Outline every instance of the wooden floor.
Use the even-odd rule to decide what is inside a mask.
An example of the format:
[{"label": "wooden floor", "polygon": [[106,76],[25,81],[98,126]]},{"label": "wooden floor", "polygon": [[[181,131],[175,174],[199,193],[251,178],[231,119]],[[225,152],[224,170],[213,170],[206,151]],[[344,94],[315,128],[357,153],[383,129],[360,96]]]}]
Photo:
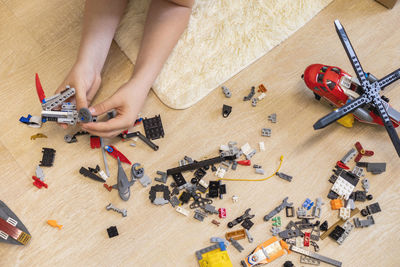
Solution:
[{"label": "wooden floor", "polygon": [[[400,4],[390,11],[371,0],[358,1],[336,0],[309,23],[287,40],[251,66],[234,77],[226,84],[233,92],[232,98],[226,99],[219,88],[190,109],[179,111],[166,108],[152,92],[142,112],[143,116],[150,117],[161,113],[166,134],[165,138],[156,141],[160,148],[156,153],[140,142],[135,148],[116,139],[106,141],[116,145],[131,161],[143,164],[148,175],[155,178],[156,171],[176,166],[178,161],[186,155],[199,159],[218,155],[218,146],[235,140],[240,146],[247,142],[257,149],[259,141],[265,141],[266,151],[255,154],[253,163],[262,165],[267,174],[273,173],[279,162],[280,155],[284,155],[283,172],[293,175],[293,181],[289,183],[276,177],[264,182],[227,182],[227,194],[224,200],[214,200],[215,207],[226,207],[228,215],[224,220],[211,215],[201,222],[179,214],[169,205],[161,207],[152,205],[147,197],[149,189],[135,183],[131,199],[127,202],[121,201],[116,191],[107,192],[101,184],[82,177],[78,172],[81,166],[103,166],[100,150],[90,150],[88,136],[78,137],[78,143],[68,144],[63,141],[64,135],[79,130],[74,128],[66,131],[48,122],[39,130],[30,128],[18,122],[20,116],[29,114],[38,115],[41,110],[34,87],[34,73],[39,72],[47,96],[51,95],[67,73],[73,63],[79,43],[82,1],[45,1],[41,0],[25,1],[0,0],[0,104],[2,116],[0,120],[0,136],[1,176],[0,199],[9,205],[29,229],[33,240],[25,247],[0,244],[0,266],[198,266],[194,252],[210,245],[209,237],[222,236],[229,229],[224,225],[250,207],[256,215],[251,232],[255,240],[253,245],[242,239],[244,250],[241,254],[230,246],[228,252],[235,266],[259,244],[270,238],[271,223],[265,223],[262,218],[286,196],[298,207],[307,198],[323,197],[324,201],[322,220],[328,219],[330,225],[337,220],[337,212],[331,211],[326,197],[331,185],[328,181],[334,164],[359,140],[366,148],[374,150],[373,162],[387,162],[387,171],[380,175],[368,175],[374,200],[379,202],[382,212],[373,216],[377,224],[365,229],[355,229],[341,247],[329,238],[319,242],[320,254],[342,261],[345,266],[398,266],[400,200],[399,161],[384,128],[357,123],[351,130],[336,124],[318,132],[313,131],[312,124],[319,118],[330,111],[329,107],[319,104],[300,78],[305,67],[313,62],[340,66],[353,74],[351,67],[333,26],[333,19],[341,19],[365,69],[379,78],[399,67],[400,57]],[[130,75],[133,66],[114,44],[104,72],[102,90],[94,102],[99,102],[113,93]],[[57,150],[54,167],[44,169],[49,188],[40,190],[33,186],[31,177],[42,156],[41,147],[51,147]],[[242,100],[251,86],[263,83],[268,87],[267,97],[255,107]],[[398,82],[385,91],[395,109],[400,109],[400,87]],[[241,167],[235,172],[230,170],[226,177],[239,178],[260,177],[249,167]],[[290,260],[300,267],[299,256],[293,253],[275,261],[271,266],[282,266],[284,261]],[[111,202],[116,206],[128,209],[128,218],[104,209]],[[112,175],[108,184],[115,184],[117,167],[116,160],[108,157]],[[105,230],[113,225],[118,226],[119,236],[110,240]],[[222,103],[233,106],[232,114],[226,119],[221,116]],[[64,226],[60,231],[45,224],[48,219],[54,219]],[[271,138],[259,136],[262,127],[272,127]],[[30,136],[39,132],[46,134],[50,138],[30,140]],[[272,125],[266,118],[272,113],[277,113],[278,122]],[[239,195],[239,203],[232,204],[231,195]],[[211,224],[212,219],[221,220],[221,227]],[[290,221],[282,214],[283,225]],[[358,208],[364,208],[366,204],[357,202]],[[210,172],[206,178],[211,180],[215,178]],[[124,166],[129,176],[129,167]]]}]

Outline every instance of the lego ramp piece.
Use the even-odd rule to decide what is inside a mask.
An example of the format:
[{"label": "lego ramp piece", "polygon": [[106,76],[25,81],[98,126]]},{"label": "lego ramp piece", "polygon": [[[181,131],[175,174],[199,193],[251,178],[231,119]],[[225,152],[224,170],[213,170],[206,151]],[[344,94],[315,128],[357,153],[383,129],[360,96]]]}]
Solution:
[{"label": "lego ramp piece", "polygon": [[[333,0],[318,0],[308,1],[294,0],[266,1],[233,1],[229,0],[213,1],[195,1],[188,28],[181,37],[154,84],[153,89],[162,102],[173,108],[180,109],[188,108],[200,100],[224,82],[254,62],[283,41],[314,17],[321,10]],[[149,2],[148,0],[129,1],[128,9],[121,23],[115,38],[117,43],[132,62],[136,60]],[[257,14],[257,19],[249,19],[248,14]]]}]

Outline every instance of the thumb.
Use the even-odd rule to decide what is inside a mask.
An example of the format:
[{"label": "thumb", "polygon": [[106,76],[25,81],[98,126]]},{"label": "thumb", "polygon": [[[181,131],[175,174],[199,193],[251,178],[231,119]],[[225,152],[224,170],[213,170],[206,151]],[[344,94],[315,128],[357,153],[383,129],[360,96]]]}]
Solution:
[{"label": "thumb", "polygon": [[117,107],[117,105],[113,98],[112,97],[104,101],[89,108],[90,111],[92,115],[97,116],[101,115]]},{"label": "thumb", "polygon": [[86,108],[87,106],[87,101],[86,94],[81,91],[76,90],[75,98],[77,110],[81,109],[82,108]]}]

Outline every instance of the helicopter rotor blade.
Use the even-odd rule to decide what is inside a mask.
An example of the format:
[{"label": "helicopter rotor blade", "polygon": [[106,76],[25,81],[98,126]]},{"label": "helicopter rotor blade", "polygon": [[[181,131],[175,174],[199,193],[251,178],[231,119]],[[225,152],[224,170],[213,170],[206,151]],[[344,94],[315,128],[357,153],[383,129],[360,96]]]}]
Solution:
[{"label": "helicopter rotor blade", "polygon": [[356,74],[360,82],[364,89],[365,90],[366,89],[368,85],[370,85],[369,81],[366,79],[364,71],[352,46],[352,45],[344,29],[339,20],[335,20],[334,24],[338,35],[351,63]]},{"label": "helicopter rotor blade", "polygon": [[374,105],[376,108],[382,120],[391,140],[394,146],[399,157],[400,157],[400,140],[395,128],[394,127],[392,123],[385,107],[382,101],[379,96],[379,98],[374,98],[373,101]]},{"label": "helicopter rotor blade", "polygon": [[387,75],[379,80],[378,79],[378,83],[381,88],[382,91],[383,89],[399,79],[400,79],[400,68]]},{"label": "helicopter rotor blade", "polygon": [[349,113],[362,106],[369,102],[369,100],[363,95],[358,98],[346,104],[334,111],[328,114],[317,121],[313,126],[315,130],[323,128],[327,126],[337,120],[341,118]]}]

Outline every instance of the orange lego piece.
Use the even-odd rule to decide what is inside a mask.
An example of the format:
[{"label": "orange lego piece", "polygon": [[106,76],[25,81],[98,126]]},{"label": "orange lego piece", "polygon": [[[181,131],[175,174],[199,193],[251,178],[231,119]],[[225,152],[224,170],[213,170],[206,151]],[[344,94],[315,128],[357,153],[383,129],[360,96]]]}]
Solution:
[{"label": "orange lego piece", "polygon": [[245,230],[244,229],[240,229],[240,230],[229,232],[228,231],[225,235],[226,240],[230,240],[230,238],[232,238],[236,240],[244,239],[246,236]]},{"label": "orange lego piece", "polygon": [[330,201],[331,206],[332,210],[337,210],[341,208],[342,206],[343,208],[343,203],[341,199],[334,199]]},{"label": "orange lego piece", "polygon": [[257,87],[259,88],[258,91],[258,92],[262,92],[263,93],[267,92],[267,90],[263,84],[261,84]]},{"label": "orange lego piece", "polygon": [[56,220],[48,220],[47,223],[51,226],[56,228],[56,227],[60,230],[62,229],[63,225],[59,225]]}]

